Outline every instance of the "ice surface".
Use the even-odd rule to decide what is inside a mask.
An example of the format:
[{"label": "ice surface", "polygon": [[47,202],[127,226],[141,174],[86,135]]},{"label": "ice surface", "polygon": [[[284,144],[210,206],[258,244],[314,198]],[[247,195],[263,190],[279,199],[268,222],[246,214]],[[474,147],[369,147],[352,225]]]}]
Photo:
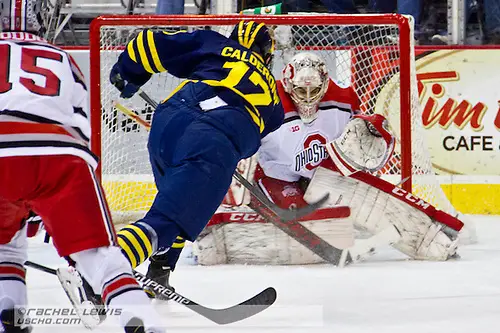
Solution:
[{"label": "ice surface", "polygon": [[[279,295],[275,305],[260,314],[241,322],[225,326],[219,326],[175,303],[154,305],[163,316],[167,332],[252,332],[275,333],[281,332],[342,333],[414,333],[477,333],[500,332],[500,217],[473,217],[477,222],[478,244],[462,247],[459,252],[462,259],[443,263],[409,261],[392,249],[383,249],[367,261],[343,269],[339,269],[325,265],[285,267],[249,266],[225,266],[205,267],[188,265],[186,261],[179,266],[172,277],[172,283],[178,291],[198,302],[212,307],[223,307],[233,305],[269,286],[275,286]],[[71,306],[55,277],[29,268],[28,279],[30,306]],[[36,239],[30,243],[29,260],[56,268],[62,262],[51,247]],[[88,332],[84,327],[36,326],[33,333],[74,332]],[[122,332],[119,328],[108,325],[92,332]]]}]

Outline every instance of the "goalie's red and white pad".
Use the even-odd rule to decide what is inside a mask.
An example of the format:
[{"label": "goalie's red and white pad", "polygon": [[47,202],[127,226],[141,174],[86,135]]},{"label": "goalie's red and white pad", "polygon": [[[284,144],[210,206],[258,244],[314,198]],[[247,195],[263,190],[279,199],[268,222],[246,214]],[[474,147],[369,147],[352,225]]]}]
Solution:
[{"label": "goalie's red and white pad", "polygon": [[415,259],[430,260],[446,260],[455,255],[458,240],[457,235],[464,225],[460,220],[437,209],[430,204],[390,183],[369,174],[361,172],[356,173],[349,177],[345,177],[336,172],[320,167],[312,179],[304,198],[308,202],[316,200],[327,192],[330,193],[330,204],[338,204],[350,206],[354,226],[375,235],[391,226],[395,227],[401,235],[401,240],[394,244],[395,248]]},{"label": "goalie's red and white pad", "polygon": [[381,114],[367,115],[360,114],[353,116],[352,120],[347,124],[341,136],[333,141],[326,144],[326,148],[331,158],[339,170],[341,174],[348,176],[358,171],[375,172],[384,166],[392,155],[394,150],[395,139],[389,132],[387,128],[387,120]]},{"label": "goalie's red and white pad", "polygon": [[[219,208],[194,244],[193,250],[200,265],[235,264],[251,264],[284,265],[325,263],[322,259],[298,242],[270,223],[265,221],[262,217],[247,206],[223,206]],[[354,234],[352,223],[349,219],[350,211],[348,207],[323,208],[302,219],[302,224],[336,247],[346,248],[352,245]]]}]

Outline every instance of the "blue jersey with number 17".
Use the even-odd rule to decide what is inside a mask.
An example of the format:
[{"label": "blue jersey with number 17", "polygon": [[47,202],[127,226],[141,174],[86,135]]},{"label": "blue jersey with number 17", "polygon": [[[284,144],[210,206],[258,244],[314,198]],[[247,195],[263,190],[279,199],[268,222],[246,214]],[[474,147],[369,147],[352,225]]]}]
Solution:
[{"label": "blue jersey with number 17", "polygon": [[259,130],[262,137],[278,128],[282,123],[284,114],[277,90],[275,78],[264,64],[262,57],[256,53],[214,31],[206,30],[199,30],[191,33],[183,32],[172,33],[144,30],[133,40],[128,44],[125,51],[121,54],[119,63],[129,79],[134,83],[134,76],[145,82],[152,74],[167,71],[176,77],[189,79],[182,83],[180,87],[191,81],[202,82],[211,86],[229,90],[241,104],[241,108],[247,112]]}]

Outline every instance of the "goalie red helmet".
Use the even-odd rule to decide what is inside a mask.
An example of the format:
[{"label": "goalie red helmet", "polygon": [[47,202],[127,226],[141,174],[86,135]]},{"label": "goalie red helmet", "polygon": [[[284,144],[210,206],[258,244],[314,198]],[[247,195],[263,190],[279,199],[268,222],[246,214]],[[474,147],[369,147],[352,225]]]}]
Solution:
[{"label": "goalie red helmet", "polygon": [[297,108],[299,115],[304,123],[310,123],[317,118],[318,106],[325,94],[327,90],[329,82],[328,72],[324,60],[315,54],[307,52],[303,52],[295,55],[285,67],[283,71],[283,83],[285,90],[290,96]]},{"label": "goalie red helmet", "polygon": [[258,23],[254,21],[240,21],[234,28],[229,38],[236,41],[241,45],[259,54],[263,59],[265,64],[268,65],[271,63],[272,57],[275,47],[274,40],[269,30],[264,23]]},{"label": "goalie red helmet", "polygon": [[49,10],[48,4],[48,0],[0,0],[0,11],[1,31],[8,31],[29,32],[41,35],[45,33],[48,23],[47,19]]}]

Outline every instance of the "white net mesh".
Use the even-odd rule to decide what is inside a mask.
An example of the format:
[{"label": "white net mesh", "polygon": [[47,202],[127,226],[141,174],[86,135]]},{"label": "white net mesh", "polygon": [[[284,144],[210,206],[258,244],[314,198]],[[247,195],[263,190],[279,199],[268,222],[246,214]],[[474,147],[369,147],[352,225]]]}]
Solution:
[{"label": "white net mesh", "polygon": [[[279,80],[285,63],[294,53],[303,50],[315,52],[325,59],[331,77],[344,85],[352,85],[360,99],[363,112],[384,114],[388,118],[391,128],[397,139],[396,154],[381,173],[392,183],[403,182],[402,160],[406,160],[411,164],[405,175],[412,174],[413,178],[403,183],[416,194],[446,211],[453,209],[440,187],[434,175],[421,121],[416,78],[411,21],[394,19],[392,24],[382,23],[390,15],[350,16],[349,24],[340,16],[328,15],[322,17],[319,26],[313,16],[283,16],[269,19],[277,41],[277,50],[273,66],[273,73]],[[101,144],[102,180],[116,223],[129,222],[141,217],[150,206],[154,197],[155,189],[147,152],[147,130],[128,118],[113,107],[113,101],[119,100],[119,93],[108,81],[109,72],[120,52],[139,31],[148,28],[176,31],[181,28],[189,30],[209,28],[227,36],[239,18],[235,17],[226,25],[217,25],[218,21],[214,18],[212,25],[208,25],[205,18],[202,25],[196,25],[196,20],[171,20],[171,25],[160,25],[153,19],[148,23],[133,18],[121,19],[119,25],[107,25],[103,22],[98,34],[92,34],[91,39],[99,39],[100,51],[91,53],[91,57],[100,57],[98,68],[92,68],[92,76],[97,69],[100,75],[100,90],[94,91],[92,100],[93,116],[101,118],[101,137],[94,131],[94,140]],[[155,75],[142,89],[157,101],[163,100],[182,81],[168,74]],[[153,109],[137,96],[129,100],[120,100],[121,103],[133,110],[147,120],[151,120]],[[227,200],[234,204],[242,204],[245,194],[239,185],[234,183]],[[249,177],[255,160],[242,162],[240,171]],[[402,123],[411,131],[411,141],[402,139]],[[400,100],[401,92],[405,95],[409,93],[411,97],[409,103]],[[401,71],[400,66],[406,59],[411,69]],[[404,23],[411,33],[403,37],[401,33]],[[407,146],[411,146],[411,155],[404,152]],[[400,45],[408,45],[408,50],[400,49]],[[408,111],[409,118],[404,116],[404,110]],[[406,42],[400,44],[400,39]]]}]

